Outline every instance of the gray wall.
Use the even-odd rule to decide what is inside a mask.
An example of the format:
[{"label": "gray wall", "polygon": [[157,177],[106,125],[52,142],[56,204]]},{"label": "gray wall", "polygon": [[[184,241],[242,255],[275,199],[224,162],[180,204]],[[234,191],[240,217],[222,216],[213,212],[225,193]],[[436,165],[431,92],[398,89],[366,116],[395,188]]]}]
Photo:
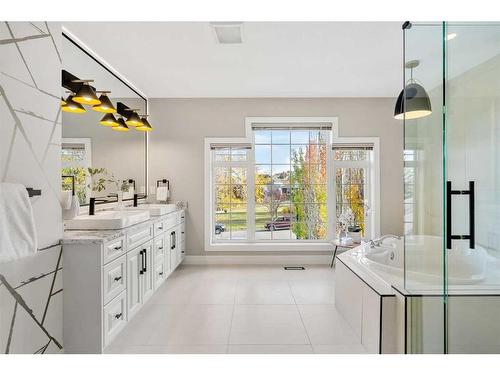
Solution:
[{"label": "gray wall", "polygon": [[204,254],[204,137],[245,136],[244,117],[273,116],[339,116],[339,136],[380,136],[381,154],[381,233],[403,234],[403,192],[402,173],[403,127],[401,122],[393,119],[394,98],[320,98],[204,99],[157,99],[149,100],[151,120],[154,130],[150,135],[150,182],[165,177],[171,180],[171,196],[173,201],[182,200],[188,201],[187,240],[187,251],[189,255],[217,255],[213,252]]},{"label": "gray wall", "polygon": [[[56,353],[61,351],[62,337],[62,250],[59,242],[62,236],[62,220],[59,199],[61,187],[60,176],[60,164],[61,120],[59,103],[61,62],[59,53],[61,32],[59,23],[0,22],[0,86],[0,182],[16,182],[42,190],[42,196],[31,198],[38,237],[39,250],[36,255],[15,261],[0,264],[0,353]],[[17,37],[26,39],[16,42]]]}]

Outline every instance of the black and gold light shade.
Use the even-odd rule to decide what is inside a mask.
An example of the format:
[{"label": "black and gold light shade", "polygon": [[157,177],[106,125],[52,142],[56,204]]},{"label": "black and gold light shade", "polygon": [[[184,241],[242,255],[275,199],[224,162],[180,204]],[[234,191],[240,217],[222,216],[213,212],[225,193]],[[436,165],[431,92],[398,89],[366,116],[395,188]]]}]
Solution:
[{"label": "black and gold light shade", "polygon": [[93,105],[92,108],[95,111],[105,113],[117,113],[116,109],[107,95],[111,92],[109,91],[96,91],[102,94],[101,95],[98,100],[100,101],[100,104]]},{"label": "black and gold light shade", "polygon": [[111,128],[112,130],[121,132],[125,132],[129,131],[129,129],[127,125],[123,119],[124,118],[119,118],[117,122],[118,122],[118,125]]},{"label": "black and gold light shade", "polygon": [[141,118],[142,125],[141,126],[137,126],[135,129],[139,131],[143,131],[147,132],[152,131],[152,127],[148,121],[147,120],[147,115],[142,115]]},{"label": "black and gold light shade", "polygon": [[75,101],[74,100],[74,96],[75,95],[71,94],[63,101],[66,103],[61,105],[61,110],[65,112],[72,113],[85,113],[86,111],[84,107],[79,103]]},{"label": "black and gold light shade", "polygon": [[125,122],[128,126],[137,127],[142,126],[143,124],[140,117],[139,116],[135,111],[136,110],[131,110],[130,113]]},{"label": "black and gold light shade", "polygon": [[103,116],[103,117],[99,122],[100,125],[105,126],[112,127],[120,125],[112,113],[108,113]]},{"label": "black and gold light shade", "polygon": [[78,103],[88,105],[97,105],[102,104],[98,97],[94,89],[90,86],[90,82],[93,82],[93,80],[75,80],[72,82],[82,84],[80,88],[76,93],[73,100]]}]

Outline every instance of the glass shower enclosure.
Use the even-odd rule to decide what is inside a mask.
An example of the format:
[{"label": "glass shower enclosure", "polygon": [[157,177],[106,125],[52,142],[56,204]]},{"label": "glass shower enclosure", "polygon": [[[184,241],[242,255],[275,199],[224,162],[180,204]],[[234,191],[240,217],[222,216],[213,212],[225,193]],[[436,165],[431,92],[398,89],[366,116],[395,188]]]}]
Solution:
[{"label": "glass shower enclosure", "polygon": [[404,218],[405,242],[404,292],[406,296],[405,321],[405,352],[410,353],[500,353],[500,23],[466,23],[462,22],[412,23],[408,22],[403,25],[404,43],[404,133],[404,196],[405,214]]}]

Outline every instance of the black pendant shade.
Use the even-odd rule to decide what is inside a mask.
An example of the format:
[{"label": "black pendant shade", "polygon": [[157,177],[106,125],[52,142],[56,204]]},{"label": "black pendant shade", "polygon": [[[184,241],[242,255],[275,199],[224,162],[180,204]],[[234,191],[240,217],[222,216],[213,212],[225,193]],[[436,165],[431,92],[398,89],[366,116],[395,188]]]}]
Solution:
[{"label": "black pendant shade", "polygon": [[144,116],[145,117],[141,117],[141,122],[142,120],[143,125],[136,127],[135,129],[139,131],[144,131],[148,132],[152,130],[152,127],[147,120],[148,119]]},{"label": "black pendant shade", "polygon": [[123,118],[121,118],[117,120],[118,124],[118,125],[111,128],[112,130],[117,131],[124,132],[129,131],[129,129],[125,122],[124,122]]},{"label": "black pendant shade", "polygon": [[103,93],[99,98],[100,104],[93,105],[92,108],[95,111],[105,113],[116,113],[116,110],[106,93]]},{"label": "black pendant shade", "polygon": [[86,111],[84,107],[79,103],[73,100],[74,96],[75,95],[70,95],[64,100],[65,104],[61,105],[61,110],[65,112],[74,113],[85,113]]},{"label": "black pendant shade", "polygon": [[112,113],[108,113],[104,115],[104,117],[98,123],[104,126],[110,126],[112,127],[120,125]]},{"label": "black pendant shade", "polygon": [[432,112],[431,103],[428,95],[424,88],[419,83],[411,83],[406,86],[405,90],[402,90],[397,99],[394,113],[394,117],[399,120],[408,119],[406,120],[421,118],[430,115]]},{"label": "black pendant shade", "polygon": [[91,105],[97,105],[101,104],[101,102],[98,98],[95,91],[94,90],[88,83],[89,82],[83,82],[83,83],[77,93],[75,94],[74,101],[82,104]]},{"label": "black pendant shade", "polygon": [[139,127],[137,126],[142,126],[143,124],[141,120],[141,119],[136,112],[131,112],[130,116],[128,116],[125,122],[128,126]]}]

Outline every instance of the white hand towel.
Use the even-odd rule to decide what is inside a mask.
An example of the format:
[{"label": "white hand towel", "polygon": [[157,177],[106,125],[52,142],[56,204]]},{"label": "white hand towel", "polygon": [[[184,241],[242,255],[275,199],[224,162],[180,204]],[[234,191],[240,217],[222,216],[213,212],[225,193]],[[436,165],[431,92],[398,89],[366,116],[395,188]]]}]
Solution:
[{"label": "white hand towel", "polygon": [[72,191],[62,191],[61,194],[60,201],[62,209],[66,210],[69,209],[70,209],[72,201]]},{"label": "white hand towel", "polygon": [[69,220],[75,218],[79,213],[80,206],[79,201],[76,195],[72,196],[71,197],[71,201],[70,206],[68,209],[64,209],[63,212],[63,219],[65,220]]},{"label": "white hand towel", "polygon": [[12,261],[18,259],[35,254],[37,251],[37,240],[35,224],[32,207],[26,187],[22,184],[4,183],[0,183],[0,263]]},{"label": "white hand towel", "polygon": [[169,196],[169,191],[167,187],[165,186],[161,186],[156,188],[156,200],[161,201],[167,201],[167,200]]}]

